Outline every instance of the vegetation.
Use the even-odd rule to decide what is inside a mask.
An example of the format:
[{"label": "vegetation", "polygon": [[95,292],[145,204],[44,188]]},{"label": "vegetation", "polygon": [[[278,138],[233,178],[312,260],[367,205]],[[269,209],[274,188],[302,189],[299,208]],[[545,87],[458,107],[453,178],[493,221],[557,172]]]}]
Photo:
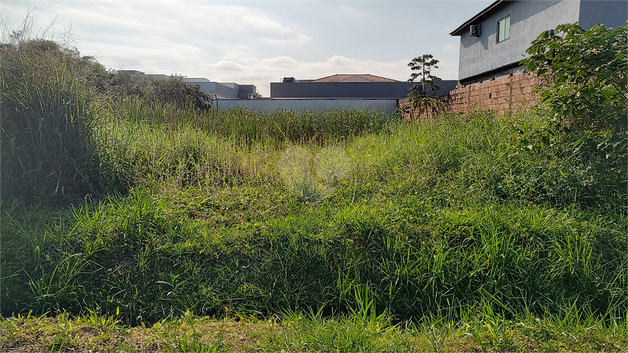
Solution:
[{"label": "vegetation", "polygon": [[113,97],[123,101],[130,99],[140,100],[147,105],[153,105],[158,104],[172,106],[176,108],[191,108],[203,111],[211,108],[213,97],[210,95],[201,91],[199,85],[190,85],[183,82],[183,77],[174,75],[166,79],[154,79],[150,77],[146,78],[141,76],[135,77],[127,72],[121,71],[110,75],[110,92]]},{"label": "vegetation", "polygon": [[407,64],[413,72],[408,82],[414,82],[418,79],[419,81],[412,86],[408,94],[412,104],[412,108],[420,114],[436,115],[445,110],[443,103],[438,97],[433,96],[435,92],[439,90],[437,83],[442,79],[432,74],[432,70],[438,68],[437,64],[439,61],[430,54],[425,54],[415,58]]},{"label": "vegetation", "polygon": [[541,94],[542,101],[548,105],[560,124],[573,130],[586,131],[598,131],[611,128],[616,131],[625,130],[628,105],[627,81],[628,49],[624,44],[628,31],[628,26],[624,25],[616,28],[607,28],[600,24],[588,30],[584,30],[576,24],[566,24],[540,34],[527,50],[529,57],[523,61],[528,71],[535,72],[547,81],[547,88]]},{"label": "vegetation", "polygon": [[62,48],[54,42],[42,40],[35,40],[17,45],[3,45],[1,49],[2,81],[2,116],[0,121],[2,128],[2,199],[21,198],[28,200],[57,199],[93,193],[100,191],[97,172],[99,163],[97,159],[96,146],[92,138],[95,119],[101,108],[95,99],[96,91],[102,84],[103,67],[91,58],[81,56],[78,52]]},{"label": "vegetation", "polygon": [[414,58],[408,65],[413,72],[408,82],[415,82],[415,80],[419,78],[419,82],[414,84],[411,90],[414,94],[428,95],[428,91],[434,91],[439,89],[436,83],[442,80],[438,77],[433,75],[431,70],[438,68],[438,60],[433,58],[432,54],[425,54],[421,56]]},{"label": "vegetation", "polygon": [[522,62],[528,71],[535,72],[546,81],[546,87],[541,94],[541,99],[547,108],[552,119],[542,126],[525,129],[525,142],[530,146],[541,144],[567,145],[567,149],[580,151],[578,158],[586,159],[593,155],[597,155],[602,163],[594,167],[606,170],[607,176],[605,183],[614,188],[620,188],[625,185],[628,174],[628,92],[627,88],[628,48],[625,43],[628,33],[628,24],[612,29],[597,24],[587,31],[575,24],[566,24],[540,34],[527,51],[530,57]]},{"label": "vegetation", "polygon": [[[205,351],[232,350],[381,351],[626,350],[627,312],[626,180],[607,172],[614,164],[603,154],[565,142],[578,136],[613,134],[612,130],[590,128],[544,143],[541,132],[552,120],[544,111],[501,117],[488,113],[442,116],[433,123],[413,124],[373,111],[298,112],[199,109],[195,105],[145,100],[141,94],[126,94],[110,82],[100,87],[73,77],[40,75],[40,67],[6,61],[18,66],[3,70],[3,81],[12,88],[2,92],[2,153],[16,169],[3,166],[2,177],[18,187],[2,194],[0,350],[116,350]],[[52,149],[30,140],[61,147],[59,161],[89,158],[84,162],[45,164],[39,155]],[[56,46],[55,69],[87,60]],[[34,124],[48,116],[57,118],[48,135],[38,129],[16,127],[29,116]],[[19,183],[18,176],[37,172],[34,187]],[[60,126],[77,136],[72,144],[59,136]],[[71,178],[46,180],[52,169]],[[2,47],[18,55],[27,45]],[[65,185],[65,191],[54,193],[53,184]]]}]

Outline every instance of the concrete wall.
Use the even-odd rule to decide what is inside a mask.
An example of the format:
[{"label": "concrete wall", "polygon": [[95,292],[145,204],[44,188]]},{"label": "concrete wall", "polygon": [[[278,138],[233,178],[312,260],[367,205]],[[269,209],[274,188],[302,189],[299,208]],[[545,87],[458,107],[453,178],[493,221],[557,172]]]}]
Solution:
[{"label": "concrete wall", "polygon": [[224,97],[233,98],[237,98],[238,96],[238,89],[237,84],[227,85],[228,84],[218,83],[217,82],[215,90],[216,91],[212,92],[218,96],[218,98]]},{"label": "concrete wall", "polygon": [[607,27],[616,27],[624,25],[628,19],[628,2],[624,0],[612,0],[608,1],[602,0],[582,0],[580,7],[580,12],[579,25],[585,29],[588,29],[597,24],[602,23]]},{"label": "concrete wall", "polygon": [[[579,1],[567,0],[556,0],[552,1],[518,1],[510,3],[481,21],[481,37],[473,37],[467,32],[461,35],[459,67],[459,80],[463,80],[519,61],[524,58],[525,51],[533,40],[543,31],[555,28],[559,24],[578,22],[580,15]],[[497,28],[497,22],[510,14],[510,38],[497,44],[496,32]]]},{"label": "concrete wall", "polygon": [[[620,0],[565,0],[531,1],[510,1],[480,22],[481,30],[481,37],[471,37],[468,31],[461,35],[459,67],[459,80],[464,81],[490,71],[504,67],[518,62],[526,56],[525,51],[541,32],[552,29],[561,24],[574,23],[578,22],[581,27],[588,29],[597,24],[602,23],[609,28],[624,25],[628,19],[628,2]],[[510,38],[499,43],[496,38],[497,22],[509,15],[511,16]]]},{"label": "concrete wall", "polygon": [[201,92],[207,93],[210,94],[216,91],[216,83],[207,81],[205,82],[201,82],[197,81],[193,82],[189,82],[184,80],[185,83],[194,86],[194,85],[198,85]]},{"label": "concrete wall", "polygon": [[259,100],[215,100],[213,103],[213,108],[224,109],[228,109],[232,107],[242,107],[258,111],[270,111],[279,109],[300,111],[304,110],[315,111],[323,111],[333,109],[357,109],[380,110],[386,113],[393,114],[397,109],[397,99],[295,99],[261,99]]},{"label": "concrete wall", "polygon": [[256,87],[253,85],[241,85],[234,83],[219,83],[210,81],[204,78],[184,78],[182,81],[190,85],[198,85],[202,92],[216,95],[216,99],[252,99],[250,98],[256,91]]},{"label": "concrete wall", "polygon": [[238,98],[241,99],[251,99],[251,98],[256,92],[256,87],[253,85],[239,85],[239,89]]},{"label": "concrete wall", "polygon": [[[407,97],[409,91],[414,83],[400,82],[372,82],[307,82],[285,83],[271,83],[271,97],[276,98],[377,98],[399,99]],[[437,93],[437,95],[445,95],[456,86],[457,81],[451,80],[447,80],[438,83],[441,89]]]}]

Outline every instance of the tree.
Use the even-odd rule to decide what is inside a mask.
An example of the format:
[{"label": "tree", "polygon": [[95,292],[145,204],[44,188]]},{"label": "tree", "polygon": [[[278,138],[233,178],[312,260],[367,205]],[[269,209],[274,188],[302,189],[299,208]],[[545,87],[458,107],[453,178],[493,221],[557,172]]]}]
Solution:
[{"label": "tree", "polygon": [[199,85],[191,85],[184,82],[182,76],[173,75],[165,79],[138,78],[126,72],[118,72],[112,75],[110,93],[119,99],[126,99],[130,97],[135,97],[139,98],[148,104],[162,103],[184,109],[191,108],[198,110],[207,110],[211,108],[214,97],[210,94],[201,91]]},{"label": "tree", "polygon": [[408,96],[411,100],[413,108],[421,113],[428,112],[437,113],[442,107],[442,102],[432,95],[440,88],[436,83],[442,80],[440,78],[432,74],[432,70],[436,68],[439,61],[430,54],[426,54],[415,58],[407,64],[413,72],[408,82],[416,82],[411,88]]},{"label": "tree", "polygon": [[421,56],[414,58],[408,65],[413,72],[408,82],[414,82],[419,77],[419,81],[411,88],[411,92],[416,92],[416,94],[427,96],[427,90],[434,92],[440,88],[435,83],[442,80],[439,77],[432,75],[432,69],[437,68],[438,60],[433,58],[432,54],[425,54]]},{"label": "tree", "polygon": [[542,104],[546,105],[553,119],[539,131],[526,135],[537,136],[541,142],[533,142],[528,146],[541,145],[561,145],[574,154],[584,164],[594,165],[609,185],[625,189],[627,184],[628,166],[628,137],[627,124],[628,106],[627,73],[628,66],[627,25],[609,29],[599,24],[586,31],[576,24],[564,24],[540,34],[526,51],[530,56],[521,62],[528,72],[534,72],[546,82],[545,87],[540,88]]},{"label": "tree", "polygon": [[611,128],[617,132],[626,128],[626,121],[628,97],[627,86],[628,49],[626,45],[627,25],[615,28],[607,28],[602,25],[597,25],[588,30],[584,30],[576,24],[564,24],[540,34],[526,51],[530,56],[522,62],[528,72],[534,72],[546,81],[547,85],[541,94],[541,102],[547,105],[560,127],[576,131],[600,131]]}]

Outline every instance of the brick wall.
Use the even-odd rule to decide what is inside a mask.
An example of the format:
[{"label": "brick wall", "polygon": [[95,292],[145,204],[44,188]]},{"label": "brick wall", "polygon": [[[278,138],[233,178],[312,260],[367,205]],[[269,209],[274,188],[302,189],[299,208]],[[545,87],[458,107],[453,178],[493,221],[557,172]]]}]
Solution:
[{"label": "brick wall", "polygon": [[[510,111],[516,112],[528,109],[535,104],[538,99],[538,93],[531,92],[540,84],[541,80],[535,74],[521,73],[516,74],[512,74],[499,78],[493,78],[473,84],[460,86],[450,92],[448,96],[443,98],[444,108],[447,111],[458,112],[463,112],[475,110],[492,110],[498,112]],[[435,114],[416,111],[412,108],[408,99],[402,99],[399,103],[403,115],[405,119],[418,121],[431,119]]]},{"label": "brick wall", "polygon": [[402,115],[405,120],[418,121],[424,121],[433,119],[441,113],[449,110],[449,107],[451,98],[448,96],[444,96],[442,97],[438,97],[439,102],[435,108],[435,110],[415,109],[410,98],[399,99],[398,107]]}]

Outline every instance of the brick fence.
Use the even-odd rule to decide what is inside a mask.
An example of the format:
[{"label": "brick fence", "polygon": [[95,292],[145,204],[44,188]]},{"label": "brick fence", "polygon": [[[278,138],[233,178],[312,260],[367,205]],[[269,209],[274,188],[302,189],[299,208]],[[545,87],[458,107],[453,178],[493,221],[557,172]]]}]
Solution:
[{"label": "brick fence", "polygon": [[[441,98],[442,105],[440,111],[463,112],[478,110],[491,110],[497,112],[516,112],[526,110],[534,105],[538,100],[538,93],[531,92],[541,84],[541,79],[532,73],[517,73],[498,78],[493,78],[473,84],[459,86],[453,90],[446,96]],[[432,119],[438,113],[417,111],[411,107],[410,100],[406,98],[399,101],[399,106],[405,119],[419,121]]]}]

